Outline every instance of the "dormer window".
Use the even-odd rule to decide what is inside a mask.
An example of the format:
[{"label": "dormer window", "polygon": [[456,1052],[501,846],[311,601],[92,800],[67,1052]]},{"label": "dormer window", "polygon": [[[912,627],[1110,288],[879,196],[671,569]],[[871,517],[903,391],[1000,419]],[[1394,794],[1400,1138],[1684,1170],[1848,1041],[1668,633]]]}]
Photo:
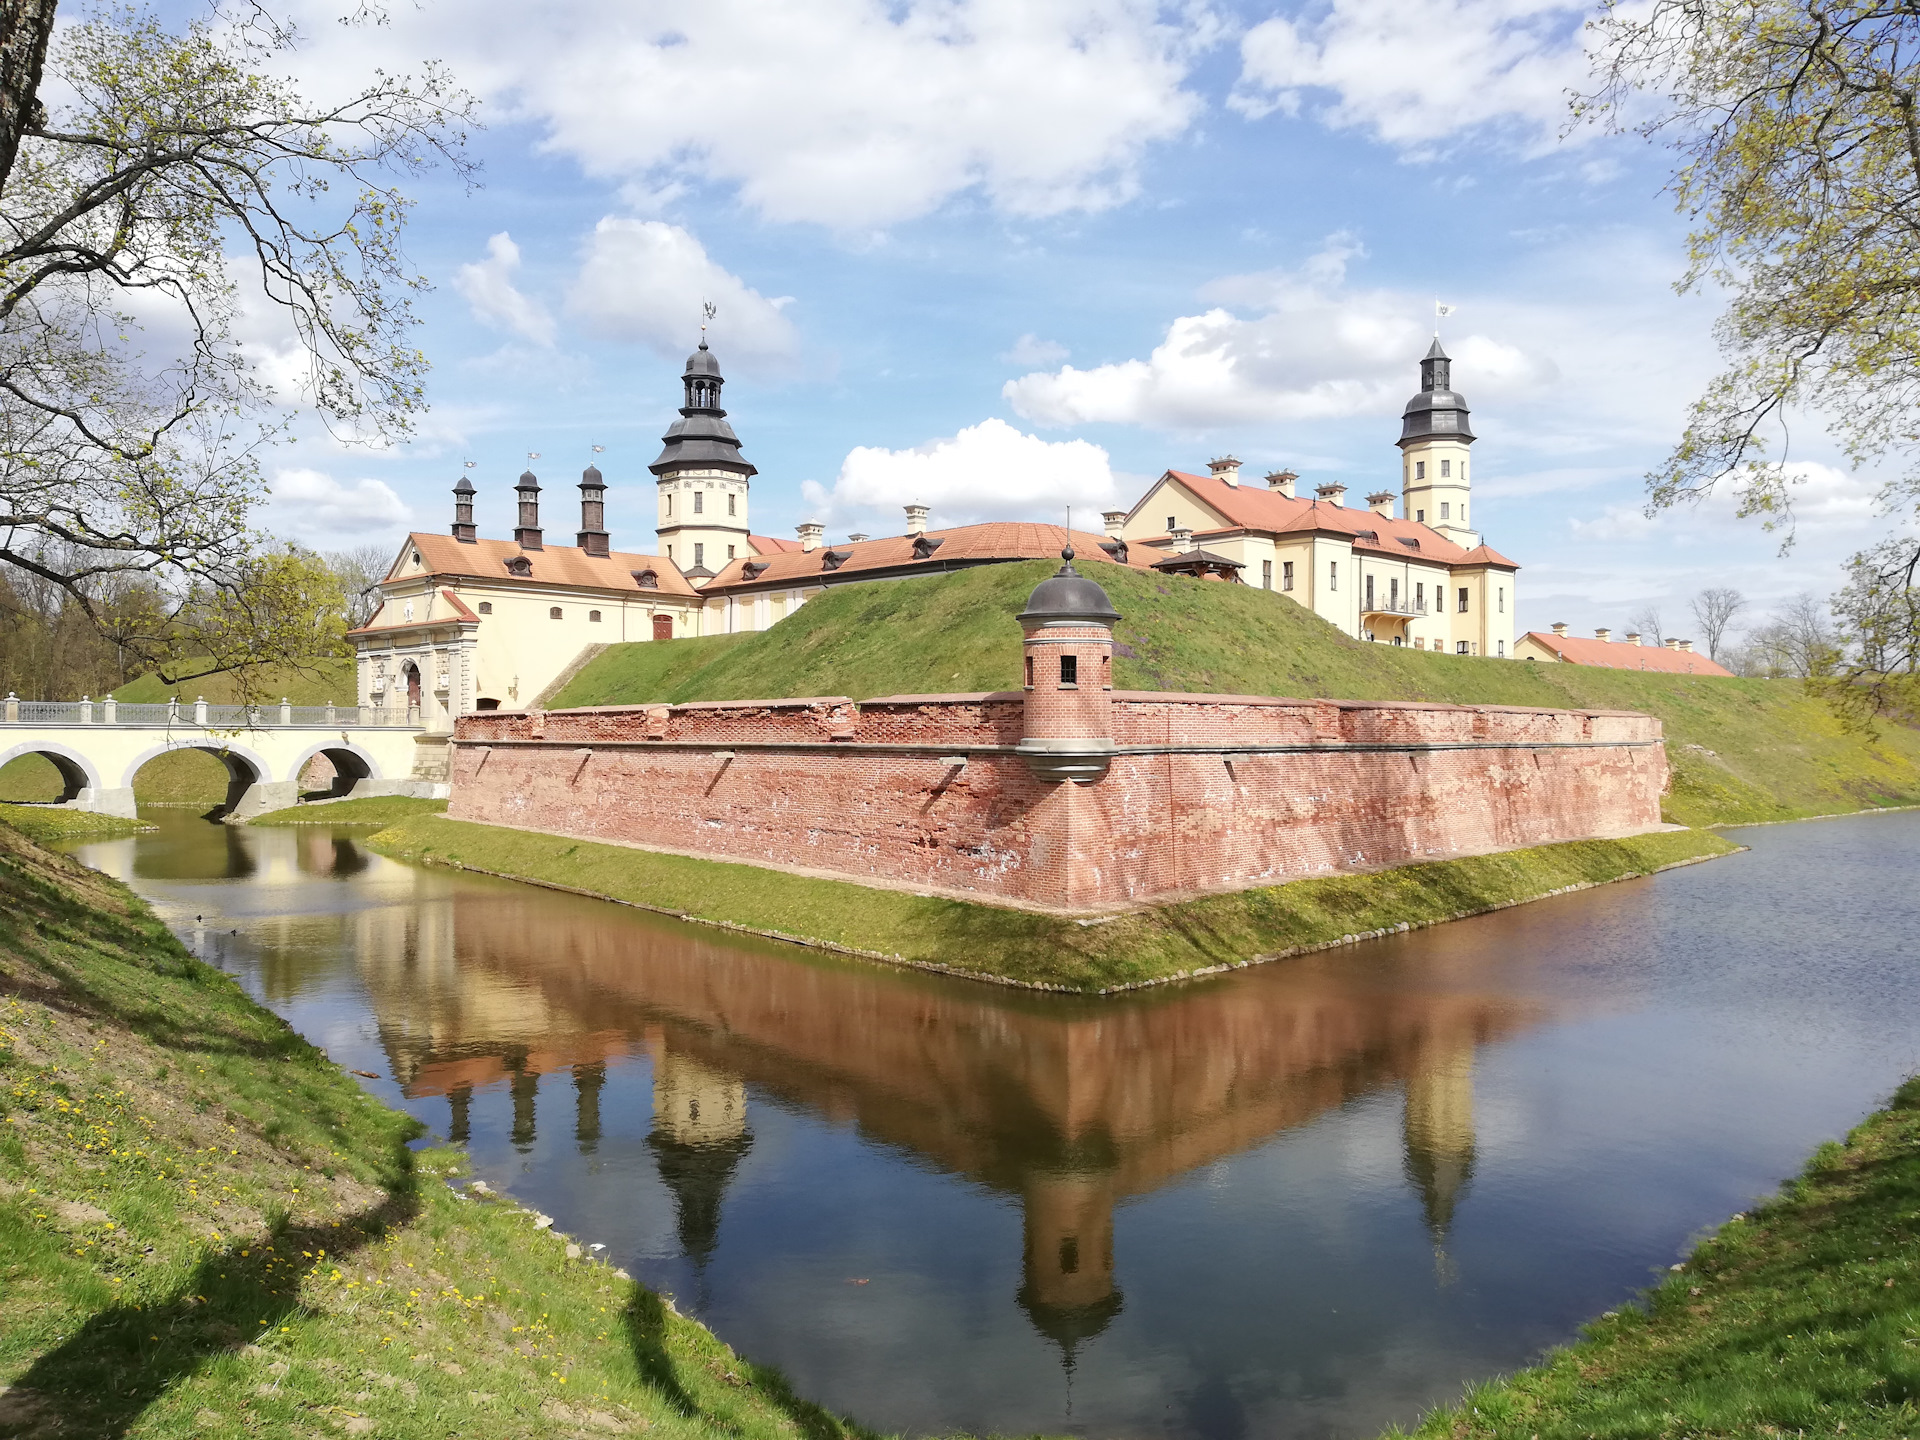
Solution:
[{"label": "dormer window", "polygon": [[851,558],[853,552],[849,549],[828,549],[823,551],[822,569],[830,571],[838,569],[847,560]]},{"label": "dormer window", "polygon": [[1407,548],[1417,551],[1421,548],[1418,538],[1398,537],[1400,544]]},{"label": "dormer window", "polygon": [[749,560],[743,565],[743,575],[746,580],[755,580],[769,568],[769,562],[765,561]]},{"label": "dormer window", "polygon": [[510,558],[505,562],[506,568],[511,575],[520,578],[530,578],[532,573],[532,561],[527,557],[523,555]]},{"label": "dormer window", "polygon": [[1125,540],[1111,539],[1100,543],[1099,548],[1117,563],[1124,565],[1128,563],[1128,548]]},{"label": "dormer window", "polygon": [[1377,544],[1379,540],[1378,532],[1374,530],[1362,530],[1355,533],[1355,540],[1359,541]]},{"label": "dormer window", "polygon": [[913,559],[924,560],[931,558],[933,554],[944,542],[944,537],[928,537],[923,533],[914,537],[913,544]]},{"label": "dormer window", "polygon": [[659,584],[657,572],[651,568],[629,572],[639,589],[657,589]]}]

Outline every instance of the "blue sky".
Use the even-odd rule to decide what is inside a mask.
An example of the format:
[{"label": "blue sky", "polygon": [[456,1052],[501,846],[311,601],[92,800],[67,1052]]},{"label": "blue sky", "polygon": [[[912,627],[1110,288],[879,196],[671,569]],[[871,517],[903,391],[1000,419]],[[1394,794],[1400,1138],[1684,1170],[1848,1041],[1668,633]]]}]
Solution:
[{"label": "blue sky", "polygon": [[811,517],[835,533],[898,531],[903,503],[929,502],[935,525],[1131,504],[1151,476],[1232,450],[1257,474],[1287,464],[1309,481],[1397,489],[1397,425],[1441,298],[1459,308],[1443,325],[1476,426],[1476,515],[1490,542],[1521,563],[1522,623],[1622,628],[1649,603],[1683,636],[1686,600],[1704,585],[1732,583],[1766,605],[1835,588],[1838,562],[1877,537],[1876,477],[1848,475],[1818,435],[1796,439],[1800,524],[1792,553],[1722,502],[1647,521],[1641,476],[1664,456],[1713,365],[1714,298],[1676,296],[1686,228],[1662,192],[1670,157],[1635,137],[1562,136],[1568,87],[1582,83],[1581,10],[1520,0],[1348,0],[1299,7],[1102,0],[950,0],[940,3],[552,0],[534,11],[493,0],[420,0],[377,27],[344,29],[315,7],[298,69],[310,94],[335,93],[369,68],[442,60],[482,99],[482,186],[470,194],[449,179],[418,187],[409,252],[436,289],[421,302],[433,408],[411,442],[376,454],[311,435],[276,456],[272,528],[326,549],[446,526],[451,486],[471,459],[483,534],[510,529],[510,483],[536,451],[550,533],[574,530],[579,470],[592,459],[606,472],[615,545],[652,550],[650,475],[705,297],[720,306],[711,339],[728,375],[726,402],[752,462],[754,529],[783,537]]}]

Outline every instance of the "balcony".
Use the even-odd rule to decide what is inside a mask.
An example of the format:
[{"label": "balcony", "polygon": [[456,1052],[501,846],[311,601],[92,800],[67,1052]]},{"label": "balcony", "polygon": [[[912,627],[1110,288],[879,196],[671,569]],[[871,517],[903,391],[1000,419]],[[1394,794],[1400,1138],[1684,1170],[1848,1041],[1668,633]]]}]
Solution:
[{"label": "balcony", "polygon": [[1429,612],[1410,603],[1395,599],[1380,601],[1368,597],[1361,605],[1362,617],[1375,615],[1408,618],[1425,615]]}]

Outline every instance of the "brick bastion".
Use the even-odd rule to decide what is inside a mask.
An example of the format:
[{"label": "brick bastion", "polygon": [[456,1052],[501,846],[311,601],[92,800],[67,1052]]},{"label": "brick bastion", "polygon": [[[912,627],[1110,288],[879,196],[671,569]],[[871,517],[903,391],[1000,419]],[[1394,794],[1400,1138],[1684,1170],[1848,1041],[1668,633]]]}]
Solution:
[{"label": "brick bastion", "polygon": [[1668,771],[1659,721],[1637,713],[1115,691],[1110,688],[1112,609],[1104,593],[1069,564],[1036,589],[1020,619],[1025,632],[1024,689],[989,693],[890,696],[857,703],[842,697],[491,712],[460,717],[453,741],[451,817],[1052,909],[1088,910],[1555,842],[1636,834],[1658,827]]}]

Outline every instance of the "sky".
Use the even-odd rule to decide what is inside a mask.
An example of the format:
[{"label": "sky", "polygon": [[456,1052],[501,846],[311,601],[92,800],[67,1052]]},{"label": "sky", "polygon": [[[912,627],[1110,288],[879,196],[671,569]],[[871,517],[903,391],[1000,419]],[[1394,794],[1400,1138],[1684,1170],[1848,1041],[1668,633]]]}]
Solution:
[{"label": "sky", "polygon": [[1623,629],[1649,605],[1669,635],[1691,636],[1687,601],[1705,585],[1736,585],[1763,611],[1799,592],[1832,593],[1844,558],[1884,533],[1875,474],[1851,474],[1815,425],[1795,436],[1796,520],[1791,551],[1722,498],[1648,519],[1643,480],[1677,439],[1687,405],[1716,370],[1713,294],[1678,295],[1687,227],[1664,192],[1673,156],[1643,139],[1568,128],[1568,91],[1585,83],[1584,9],[1527,0],[1345,0],[1297,5],[1111,0],[542,0],[394,3],[383,24],[343,26],[326,4],[297,9],[310,39],[290,62],[308,95],[343,94],[371,72],[443,62],[479,100],[476,188],[444,173],[413,183],[408,257],[434,288],[419,299],[431,409],[408,442],[377,450],[341,445],[313,426],[271,458],[270,530],[328,550],[448,525],[451,488],[470,460],[483,535],[510,532],[513,479],[528,465],[541,477],[548,533],[572,535],[582,467],[605,471],[615,547],[655,550],[650,474],[707,301],[731,419],[753,464],[752,528],[778,537],[815,518],[830,534],[899,532],[905,503],[930,504],[934,527],[994,518],[1051,518],[1131,505],[1159,473],[1232,452],[1254,476],[1283,466],[1359,497],[1398,486],[1398,419],[1437,324],[1473,415],[1476,518],[1489,542],[1518,562],[1521,624]]}]

